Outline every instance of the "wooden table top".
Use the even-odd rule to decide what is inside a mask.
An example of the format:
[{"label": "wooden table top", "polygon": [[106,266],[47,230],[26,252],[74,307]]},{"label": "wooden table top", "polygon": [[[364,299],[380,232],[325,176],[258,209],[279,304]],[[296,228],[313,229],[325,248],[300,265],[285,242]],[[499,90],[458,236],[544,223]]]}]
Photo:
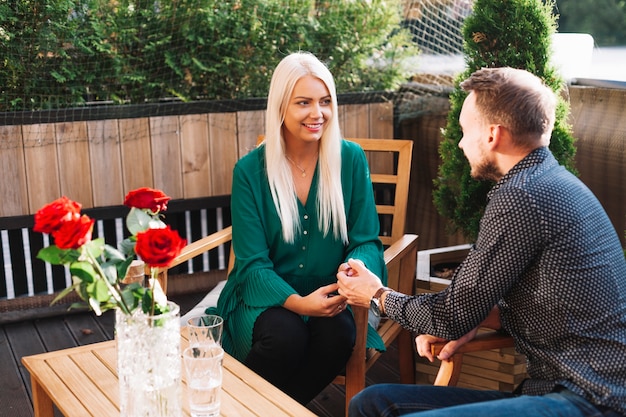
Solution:
[{"label": "wooden table top", "polygon": [[[117,370],[117,354],[115,341],[108,341],[84,346],[23,357],[22,362],[31,374],[35,417],[53,417],[53,403],[67,417],[119,417],[119,394]],[[229,355],[225,353],[221,406],[221,416],[256,416],[271,417],[290,416],[316,416],[312,412],[275,387],[241,363]],[[183,416],[190,416],[187,394],[186,377],[182,371]],[[184,332],[181,342],[181,352],[189,345]]]}]

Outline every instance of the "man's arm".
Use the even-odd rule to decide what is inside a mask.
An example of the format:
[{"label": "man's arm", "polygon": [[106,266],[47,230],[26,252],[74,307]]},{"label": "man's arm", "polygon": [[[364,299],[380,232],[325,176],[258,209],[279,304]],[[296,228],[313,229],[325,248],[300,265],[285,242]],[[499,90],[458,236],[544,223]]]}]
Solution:
[{"label": "man's arm", "polygon": [[[446,360],[453,356],[458,348],[474,338],[477,334],[477,330],[481,327],[497,330],[501,329],[500,318],[500,311],[497,305],[492,308],[492,309],[487,317],[481,324],[457,340],[448,341],[441,351],[437,358],[441,360]],[[444,342],[447,340],[430,335],[423,334],[416,337],[416,347],[419,355],[426,358],[431,362],[433,362],[434,358],[431,352],[431,346],[433,343]]]}]

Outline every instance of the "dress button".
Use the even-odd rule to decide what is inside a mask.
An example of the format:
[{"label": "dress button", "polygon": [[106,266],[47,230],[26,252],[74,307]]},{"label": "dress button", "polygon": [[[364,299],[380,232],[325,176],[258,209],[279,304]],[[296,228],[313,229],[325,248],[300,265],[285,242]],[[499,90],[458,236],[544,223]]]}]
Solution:
[{"label": "dress button", "polygon": [[304,230],[306,231],[303,231],[304,236],[305,235],[308,235],[308,231]]},{"label": "dress button", "polygon": [[306,246],[302,246],[302,249],[303,251],[306,250]]},{"label": "dress button", "polygon": [[299,268],[303,269],[302,268],[305,266],[303,264],[299,264]]},{"label": "dress button", "polygon": [[304,217],[305,220],[308,220],[309,216],[305,214]]}]

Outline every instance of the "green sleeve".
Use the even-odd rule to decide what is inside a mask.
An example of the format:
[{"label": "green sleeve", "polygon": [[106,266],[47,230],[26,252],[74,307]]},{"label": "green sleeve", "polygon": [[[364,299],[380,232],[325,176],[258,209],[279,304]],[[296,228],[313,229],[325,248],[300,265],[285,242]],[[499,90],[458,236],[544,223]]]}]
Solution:
[{"label": "green sleeve", "polygon": [[234,279],[244,303],[249,306],[262,307],[278,306],[283,304],[287,297],[297,292],[274,271],[274,266],[269,257],[269,249],[265,231],[273,228],[266,223],[279,221],[268,191],[262,155],[259,148],[235,166],[233,178],[231,210],[233,229],[233,242],[236,261],[235,266],[228,279]]}]

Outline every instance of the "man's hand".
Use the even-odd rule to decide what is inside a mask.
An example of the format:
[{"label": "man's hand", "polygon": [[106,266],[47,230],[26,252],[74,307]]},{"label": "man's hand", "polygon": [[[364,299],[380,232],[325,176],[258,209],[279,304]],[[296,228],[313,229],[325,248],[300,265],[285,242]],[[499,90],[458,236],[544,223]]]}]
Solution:
[{"label": "man's hand", "polygon": [[[453,356],[457,349],[475,337],[478,329],[478,326],[457,340],[449,341],[445,344],[437,358],[441,360],[446,360]],[[432,363],[434,359],[431,348],[432,344],[441,342],[445,342],[448,340],[430,335],[424,334],[416,337],[416,346],[418,354],[422,357],[426,357]]]},{"label": "man's hand", "polygon": [[348,304],[369,308],[371,299],[378,289],[383,286],[381,280],[374,274],[366,268],[361,260],[350,259],[347,265],[340,269],[337,275],[339,289],[338,293],[342,296],[346,297]]},{"label": "man's hand", "polygon": [[484,327],[498,330],[501,328],[500,319],[500,312],[499,308],[496,304],[481,324],[457,340],[449,341],[445,339],[425,334],[417,336],[415,340],[418,354],[422,357],[426,357],[432,363],[434,359],[431,348],[433,343],[447,342],[441,351],[437,358],[441,360],[446,360],[453,356],[457,349],[475,337],[479,328]]}]

